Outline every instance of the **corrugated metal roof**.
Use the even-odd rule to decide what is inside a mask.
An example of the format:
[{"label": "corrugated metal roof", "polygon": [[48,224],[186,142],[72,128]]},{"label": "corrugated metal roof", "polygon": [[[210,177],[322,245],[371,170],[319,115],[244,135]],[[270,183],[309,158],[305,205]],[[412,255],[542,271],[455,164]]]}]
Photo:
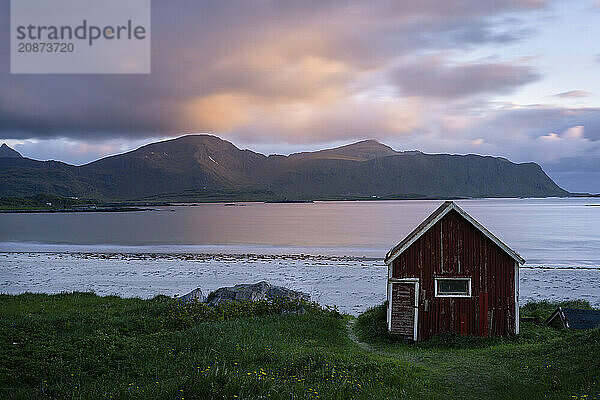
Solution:
[{"label": "corrugated metal roof", "polygon": [[570,309],[572,308],[561,308],[562,312],[568,328],[573,329],[592,329],[600,326],[600,310]]},{"label": "corrugated metal roof", "polygon": [[495,243],[520,264],[524,264],[525,260],[516,252],[501,241],[455,203],[451,201],[446,201],[439,207],[420,224],[399,243],[395,246],[386,254],[385,263],[389,264],[416,241],[421,236],[451,210],[455,210],[464,218]]}]

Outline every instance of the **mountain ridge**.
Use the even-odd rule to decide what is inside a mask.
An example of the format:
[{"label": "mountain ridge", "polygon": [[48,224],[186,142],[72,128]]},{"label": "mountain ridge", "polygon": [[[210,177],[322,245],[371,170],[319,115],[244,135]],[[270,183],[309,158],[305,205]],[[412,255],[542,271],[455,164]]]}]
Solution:
[{"label": "mountain ridge", "polygon": [[122,200],[168,196],[177,197],[177,193],[187,193],[185,198],[203,200],[254,199],[268,200],[279,199],[296,199],[444,197],[524,197],[565,196],[569,194],[553,182],[536,163],[517,164],[501,157],[473,155],[427,154],[416,151],[401,152],[372,139],[320,151],[267,156],[250,150],[238,148],[232,143],[213,135],[187,135],[177,138],[148,144],[128,152],[107,157],[79,166],[53,161],[38,161],[25,158],[0,158],[0,196],[21,196],[41,193],[57,195]]},{"label": "mountain ridge", "polygon": [[21,154],[4,143],[0,146],[0,158],[24,158]]},{"label": "mountain ridge", "polygon": [[333,148],[309,152],[293,153],[286,157],[292,159],[313,158],[347,159],[355,161],[366,161],[370,159],[391,155],[394,155],[399,153],[390,147],[375,140],[369,139]]}]

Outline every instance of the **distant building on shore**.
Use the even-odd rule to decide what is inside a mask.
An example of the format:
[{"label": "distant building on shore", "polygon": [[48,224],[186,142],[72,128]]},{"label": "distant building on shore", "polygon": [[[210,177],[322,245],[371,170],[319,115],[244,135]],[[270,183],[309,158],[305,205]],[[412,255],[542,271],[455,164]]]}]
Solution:
[{"label": "distant building on shore", "polygon": [[461,335],[494,336],[507,336],[519,333],[519,266],[526,261],[453,202],[445,202],[404,239],[387,253],[385,261],[388,267],[387,297],[388,301],[387,319],[388,331],[414,341],[427,340],[436,334],[447,333]]}]

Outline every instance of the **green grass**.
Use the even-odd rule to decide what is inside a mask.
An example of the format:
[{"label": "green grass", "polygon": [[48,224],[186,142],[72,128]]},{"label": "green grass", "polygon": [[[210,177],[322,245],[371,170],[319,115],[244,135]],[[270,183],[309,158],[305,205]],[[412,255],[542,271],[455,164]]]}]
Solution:
[{"label": "green grass", "polygon": [[[53,209],[61,209],[70,208],[76,205],[84,205],[94,203],[90,200],[83,200],[63,197],[46,194],[40,194],[26,197],[0,197],[0,210],[30,210]],[[52,204],[49,207],[48,203]]]},{"label": "green grass", "polygon": [[[574,396],[600,397],[599,371],[600,335],[598,330],[583,332],[559,331],[531,324],[523,325],[523,334],[516,338],[492,339],[443,337],[417,345],[409,345],[373,335],[366,339],[376,352],[363,350],[348,339],[346,325],[349,317],[315,307],[302,314],[275,314],[267,307],[243,308],[242,316],[249,312],[263,314],[258,317],[240,316],[232,311],[217,313],[205,322],[197,322],[197,310],[187,310],[193,317],[174,318],[174,303],[163,296],[148,300],[99,297],[90,293],[55,294],[0,295],[0,398],[117,399],[392,399],[482,398],[515,399],[568,399]],[[357,320],[357,332],[363,336],[366,317]],[[371,323],[380,323],[376,313],[371,313]]]},{"label": "green grass", "polygon": [[[555,330],[542,324],[522,323],[520,335],[506,338],[459,337],[451,335],[439,335],[428,341],[415,344],[408,344],[388,334],[386,328],[386,303],[368,310],[359,317],[356,324],[356,334],[379,352],[424,369],[433,383],[445,386],[450,398],[467,399],[471,398],[520,399],[600,399],[600,329],[586,331]],[[578,308],[591,308],[589,303],[584,301],[553,302],[544,301],[525,304],[521,309],[521,316],[545,320],[558,306]]]}]

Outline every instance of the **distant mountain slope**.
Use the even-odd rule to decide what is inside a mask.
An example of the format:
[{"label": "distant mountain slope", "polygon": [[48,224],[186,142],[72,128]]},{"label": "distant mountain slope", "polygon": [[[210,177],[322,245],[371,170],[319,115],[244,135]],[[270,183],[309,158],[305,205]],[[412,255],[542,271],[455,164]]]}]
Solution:
[{"label": "distant mountain slope", "polygon": [[232,144],[217,137],[208,135],[190,135],[179,138],[150,144],[130,152],[105,158],[80,167],[81,172],[88,183],[101,187],[105,196],[113,198],[132,198],[148,196],[163,193],[174,193],[196,189],[205,189],[244,188],[252,186],[257,177],[255,173],[261,169],[267,160],[266,156],[247,150],[240,150]]},{"label": "distant mountain slope", "polygon": [[374,140],[365,140],[359,142],[331,149],[327,149],[313,152],[292,153],[288,158],[291,160],[322,159],[342,159],[354,161],[366,161],[375,158],[398,154],[398,153],[390,147]]},{"label": "distant mountain slope", "polygon": [[74,196],[91,198],[102,197],[102,191],[82,178],[78,167],[55,161],[38,161],[25,158],[0,158],[0,196],[10,196],[23,197],[38,194],[49,194],[66,197]]},{"label": "distant mountain slope", "polygon": [[[372,139],[332,149],[281,156],[267,156],[247,150],[241,150],[229,142],[210,135],[189,135],[180,138],[150,144],[130,152],[105,158],[82,166],[75,166],[52,161],[44,162],[21,158],[0,158],[0,196],[22,196],[44,193],[65,196],[90,197],[109,199],[135,199],[161,196],[174,198],[185,191],[188,199],[216,198],[225,200],[229,198],[313,199],[371,197],[475,197],[564,196],[569,194],[559,187],[535,163],[515,164],[503,158],[469,155],[425,154],[418,152],[398,152]],[[254,193],[245,197],[243,193]]]},{"label": "distant mountain slope", "polygon": [[4,143],[0,146],[0,158],[5,158],[3,157],[10,158],[22,158],[21,154]]},{"label": "distant mountain slope", "polygon": [[568,193],[559,187],[534,163],[516,164],[500,158],[471,155],[464,156],[454,155],[432,155],[413,152],[409,154],[402,154],[373,159],[359,163],[344,161],[319,160],[285,172],[274,181],[272,187],[277,186],[275,192],[284,193],[293,198],[304,197],[309,187],[312,197],[330,197],[334,196],[357,197],[379,196],[380,197],[409,196],[422,197],[508,197],[563,196]]}]

